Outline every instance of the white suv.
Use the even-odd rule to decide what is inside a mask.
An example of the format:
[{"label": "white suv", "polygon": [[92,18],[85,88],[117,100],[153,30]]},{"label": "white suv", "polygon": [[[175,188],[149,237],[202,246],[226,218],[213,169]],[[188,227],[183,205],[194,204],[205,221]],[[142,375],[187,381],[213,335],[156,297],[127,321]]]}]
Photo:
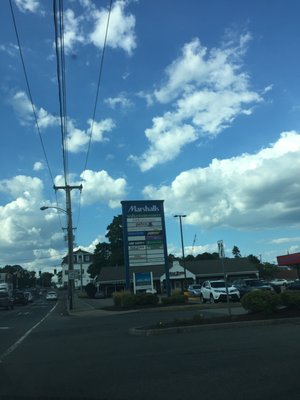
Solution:
[{"label": "white suv", "polygon": [[[225,281],[223,280],[213,280],[211,281],[206,281],[202,284],[201,291],[201,297],[204,304],[208,300],[212,303],[220,301],[226,301],[227,297]],[[233,301],[240,301],[240,293],[235,287],[228,284],[227,288],[228,288],[229,299]]]}]

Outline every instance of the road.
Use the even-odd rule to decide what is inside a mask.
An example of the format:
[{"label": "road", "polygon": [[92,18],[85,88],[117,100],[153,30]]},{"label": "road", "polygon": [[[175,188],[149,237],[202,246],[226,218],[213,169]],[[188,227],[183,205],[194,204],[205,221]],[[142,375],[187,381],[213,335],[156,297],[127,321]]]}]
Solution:
[{"label": "road", "polygon": [[129,329],[134,326],[146,325],[164,319],[173,318],[176,312],[144,311],[105,316],[88,312],[70,316],[61,313],[63,305],[61,300],[57,308],[41,323],[37,326],[15,350],[5,357],[0,365],[0,398],[39,399],[79,399],[136,400],[165,399],[178,400],[191,398],[233,400],[263,399],[282,400],[283,398],[291,400],[299,398],[300,384],[298,376],[300,349],[299,339],[300,325],[292,323],[280,325],[232,328],[189,333],[154,336],[133,336],[129,334]]},{"label": "road", "polygon": [[55,305],[55,304],[47,302],[44,297],[42,297],[37,299],[33,302],[26,305],[15,305],[13,310],[8,311],[3,308],[0,309],[0,360],[10,349],[14,345],[25,336],[27,332],[28,332],[45,317]]}]

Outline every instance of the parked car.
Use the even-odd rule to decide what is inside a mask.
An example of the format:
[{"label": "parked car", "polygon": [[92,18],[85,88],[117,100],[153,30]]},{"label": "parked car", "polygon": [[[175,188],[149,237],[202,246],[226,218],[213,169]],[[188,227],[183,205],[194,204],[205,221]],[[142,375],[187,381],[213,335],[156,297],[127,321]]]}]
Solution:
[{"label": "parked car", "polygon": [[188,286],[188,291],[190,295],[195,296],[200,296],[201,294],[201,285],[199,284],[193,284]]},{"label": "parked car", "polygon": [[0,307],[3,307],[7,309],[7,310],[15,308],[14,307],[14,302],[12,297],[9,293],[9,292],[4,291],[0,291]]},{"label": "parked car", "polygon": [[15,304],[24,305],[28,304],[28,299],[24,293],[23,291],[19,290],[14,290],[12,294],[13,299],[14,303]]},{"label": "parked car", "polygon": [[242,297],[247,293],[251,291],[258,290],[263,290],[274,291],[273,286],[268,283],[260,279],[250,278],[248,279],[240,279],[232,282],[232,285],[238,289],[240,293],[240,297]]},{"label": "parked car", "polygon": [[276,286],[286,286],[288,283],[289,282],[285,279],[280,279],[279,278],[272,280],[270,283],[271,285]]},{"label": "parked car", "polygon": [[46,295],[46,300],[49,301],[56,301],[58,298],[57,293],[54,291],[49,291]]},{"label": "parked car", "polygon": [[288,290],[300,290],[300,281],[297,280],[287,285],[286,288]]},{"label": "parked car", "polygon": [[[209,301],[212,303],[220,301],[227,301],[227,296],[226,285],[224,280],[214,280],[210,281],[205,281],[201,288],[201,297],[203,302]],[[230,300],[235,301],[240,301],[240,294],[237,288],[228,284],[227,288]]]}]

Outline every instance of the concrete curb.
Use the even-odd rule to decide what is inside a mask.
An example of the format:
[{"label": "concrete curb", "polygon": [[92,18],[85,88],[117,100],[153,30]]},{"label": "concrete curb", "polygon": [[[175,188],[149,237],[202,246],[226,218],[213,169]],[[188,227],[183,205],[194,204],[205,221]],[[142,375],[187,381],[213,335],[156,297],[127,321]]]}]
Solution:
[{"label": "concrete curb", "polygon": [[300,316],[295,318],[291,318],[269,319],[265,320],[243,321],[237,322],[215,323],[211,323],[200,325],[194,325],[178,327],[174,327],[153,329],[145,329],[142,327],[135,327],[130,329],[129,332],[131,335],[140,336],[148,336],[157,335],[172,334],[177,333],[177,334],[194,332],[201,331],[206,331],[220,329],[238,328],[242,328],[252,326],[257,326],[276,325],[289,323],[296,324],[300,324]]}]

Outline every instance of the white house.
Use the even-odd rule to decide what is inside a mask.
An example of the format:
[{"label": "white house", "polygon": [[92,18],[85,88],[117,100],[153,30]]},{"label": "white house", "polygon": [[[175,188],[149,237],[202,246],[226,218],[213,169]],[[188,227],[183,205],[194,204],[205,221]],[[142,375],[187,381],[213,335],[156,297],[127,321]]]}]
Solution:
[{"label": "white house", "polygon": [[[73,262],[75,274],[76,276],[74,280],[75,288],[85,287],[88,283],[93,282],[88,272],[88,268],[93,260],[93,254],[83,250],[79,248],[79,249],[73,252]],[[69,270],[68,261],[68,255],[63,258],[62,265],[62,284],[67,287],[68,284],[68,268]]]}]

